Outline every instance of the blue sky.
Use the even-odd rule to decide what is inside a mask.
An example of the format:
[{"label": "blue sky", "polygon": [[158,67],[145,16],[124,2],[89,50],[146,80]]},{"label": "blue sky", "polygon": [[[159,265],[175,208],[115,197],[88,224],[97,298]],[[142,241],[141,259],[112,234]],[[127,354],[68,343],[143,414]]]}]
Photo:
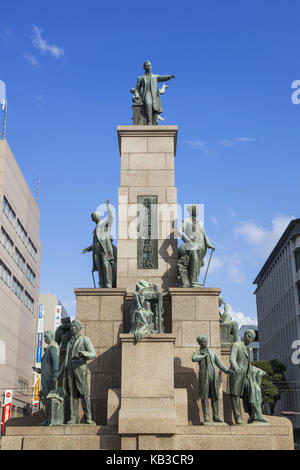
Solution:
[{"label": "blue sky", "polygon": [[163,98],[165,124],[175,124],[179,126],[175,174],[179,204],[195,202],[205,204],[205,228],[216,249],[206,285],[222,287],[224,297],[240,320],[257,319],[253,280],[279,237],[292,217],[299,217],[300,107],[291,102],[292,82],[300,78],[300,61],[298,52],[300,5],[298,1],[266,0],[262,1],[214,0],[148,2],[114,1],[108,3],[94,0],[76,1],[12,0],[1,4],[0,31],[1,66],[0,79],[6,81],[8,105],[7,139],[31,189],[35,194],[37,177],[41,179],[40,194],[42,257],[40,290],[56,293],[70,313],[75,314],[74,288],[91,286],[91,256],[81,254],[81,249],[90,244],[93,227],[89,214],[108,198],[116,206],[121,173],[116,130],[117,125],[131,124],[131,96],[128,90],[134,86],[146,58],[152,61],[154,74],[176,74]]}]

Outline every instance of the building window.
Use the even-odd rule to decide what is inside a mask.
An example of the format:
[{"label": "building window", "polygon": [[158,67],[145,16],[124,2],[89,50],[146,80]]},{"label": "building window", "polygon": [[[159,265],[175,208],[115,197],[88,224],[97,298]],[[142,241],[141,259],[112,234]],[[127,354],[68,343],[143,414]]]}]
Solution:
[{"label": "building window", "polygon": [[11,272],[1,260],[0,261],[0,278],[6,283],[8,287],[10,287],[11,279]]},{"label": "building window", "polygon": [[3,200],[3,211],[6,216],[12,225],[15,225],[16,215],[8,201],[4,195]]},{"label": "building window", "polygon": [[27,308],[33,313],[34,311],[34,301],[30,295],[25,291],[24,299],[24,303]]},{"label": "building window", "polygon": [[21,254],[17,247],[15,247],[15,257],[14,259],[16,263],[25,274],[26,268],[26,263],[25,259]]},{"label": "building window", "polygon": [[13,275],[12,288],[13,291],[20,300],[23,300],[23,287],[17,279]]},{"label": "building window", "polygon": [[17,233],[23,242],[25,245],[26,243],[27,237],[27,233],[23,226],[19,220],[18,218],[17,220],[17,230],[16,228]]},{"label": "building window", "polygon": [[28,264],[27,263],[26,276],[27,278],[32,285],[35,286],[35,275],[31,268],[30,268]]},{"label": "building window", "polygon": [[11,256],[13,256],[13,248],[14,244],[13,242],[3,227],[1,227],[0,240],[5,249],[6,249]]},{"label": "building window", "polygon": [[257,348],[253,348],[253,360],[257,361],[258,360],[259,360],[258,350]]},{"label": "building window", "polygon": [[24,379],[20,378],[18,380],[18,389],[19,393],[21,393],[25,395],[26,394],[26,390],[28,386],[28,382]]},{"label": "building window", "polygon": [[300,306],[300,283],[297,283],[298,298],[298,302]]},{"label": "building window", "polygon": [[297,273],[300,269],[300,250],[299,248],[296,252],[295,250],[295,257],[296,271]]},{"label": "building window", "polygon": [[32,242],[30,238],[28,238],[28,243],[27,247],[29,252],[34,260],[36,261],[37,257],[37,250]]}]

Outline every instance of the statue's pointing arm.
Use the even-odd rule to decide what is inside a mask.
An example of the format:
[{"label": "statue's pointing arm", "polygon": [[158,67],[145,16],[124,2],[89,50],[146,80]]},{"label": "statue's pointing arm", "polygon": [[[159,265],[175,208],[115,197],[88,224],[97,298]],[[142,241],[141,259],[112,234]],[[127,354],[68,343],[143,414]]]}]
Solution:
[{"label": "statue's pointing arm", "polygon": [[170,75],[162,76],[158,75],[157,77],[157,81],[160,82],[164,82],[169,80],[173,78],[175,78],[175,76],[174,75]]},{"label": "statue's pointing arm", "polygon": [[82,254],[86,254],[84,253],[88,252],[92,251],[93,247],[91,244],[89,247],[85,248],[81,251]]},{"label": "statue's pointing arm", "polygon": [[107,204],[107,213],[108,211],[107,223],[108,231],[110,232],[113,222],[114,217],[109,204]]}]

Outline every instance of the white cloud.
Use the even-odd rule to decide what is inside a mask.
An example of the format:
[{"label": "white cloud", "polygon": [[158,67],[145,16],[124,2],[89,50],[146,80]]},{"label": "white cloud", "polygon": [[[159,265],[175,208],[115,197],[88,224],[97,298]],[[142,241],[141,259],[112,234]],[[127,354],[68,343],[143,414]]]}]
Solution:
[{"label": "white cloud", "polygon": [[39,65],[37,59],[32,55],[28,54],[24,54],[24,57],[27,62],[34,66],[38,66]]},{"label": "white cloud", "polygon": [[36,26],[33,26],[33,31],[32,42],[36,49],[37,49],[42,53],[49,53],[54,57],[57,59],[61,56],[64,55],[64,50],[61,48],[55,45],[56,44],[50,45],[48,44],[47,40],[43,39],[42,36],[42,30]]},{"label": "white cloud", "polygon": [[220,145],[224,147],[232,147],[237,145],[241,143],[253,142],[257,140],[256,139],[251,137],[236,137],[238,138],[230,139],[224,139],[220,141],[219,142]]},{"label": "white cloud", "polygon": [[207,142],[202,140],[189,140],[185,142],[191,147],[196,148],[202,150],[205,154],[209,155],[212,152],[207,149]]},{"label": "white cloud", "polygon": [[258,226],[254,221],[246,222],[248,221],[242,222],[233,230],[236,237],[242,237],[248,245],[252,246],[254,255],[260,258],[266,258],[270,253],[276,244],[291,220],[295,218],[294,216],[286,216],[278,214],[272,219],[272,226],[271,230],[264,228],[266,227]]},{"label": "white cloud", "polygon": [[[257,320],[255,317],[253,318],[250,317],[241,312],[235,312],[230,304],[229,306],[228,304],[228,312],[230,316],[231,316],[233,321],[236,321],[239,325],[240,328],[243,325],[257,325]],[[225,302],[227,301],[224,298]]]},{"label": "white cloud", "polygon": [[[218,257],[213,255],[211,261],[208,273],[213,273],[217,271],[223,267],[223,260],[219,258]],[[206,272],[206,270],[207,264],[205,264],[204,268]],[[206,260],[207,262],[209,261],[207,260]]]},{"label": "white cloud", "polygon": [[[232,255],[227,255],[222,257],[218,257],[213,254],[209,268],[208,275],[222,269],[227,278],[238,284],[243,284],[248,282],[245,275],[240,267],[244,259],[237,253],[233,253]],[[204,272],[206,272],[207,265],[208,261],[208,255],[205,260]]]},{"label": "white cloud", "polygon": [[212,216],[210,217],[212,218],[210,218],[212,222],[216,225],[218,225],[218,219],[216,217]]}]

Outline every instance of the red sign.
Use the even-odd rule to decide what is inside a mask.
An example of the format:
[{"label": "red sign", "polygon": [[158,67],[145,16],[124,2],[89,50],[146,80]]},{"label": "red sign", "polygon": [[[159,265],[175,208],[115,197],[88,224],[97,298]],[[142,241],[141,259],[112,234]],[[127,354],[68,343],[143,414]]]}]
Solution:
[{"label": "red sign", "polygon": [[12,398],[12,392],[10,391],[6,391],[5,394],[3,409],[2,420],[1,435],[3,434],[4,430],[5,422],[10,419],[11,414]]}]

